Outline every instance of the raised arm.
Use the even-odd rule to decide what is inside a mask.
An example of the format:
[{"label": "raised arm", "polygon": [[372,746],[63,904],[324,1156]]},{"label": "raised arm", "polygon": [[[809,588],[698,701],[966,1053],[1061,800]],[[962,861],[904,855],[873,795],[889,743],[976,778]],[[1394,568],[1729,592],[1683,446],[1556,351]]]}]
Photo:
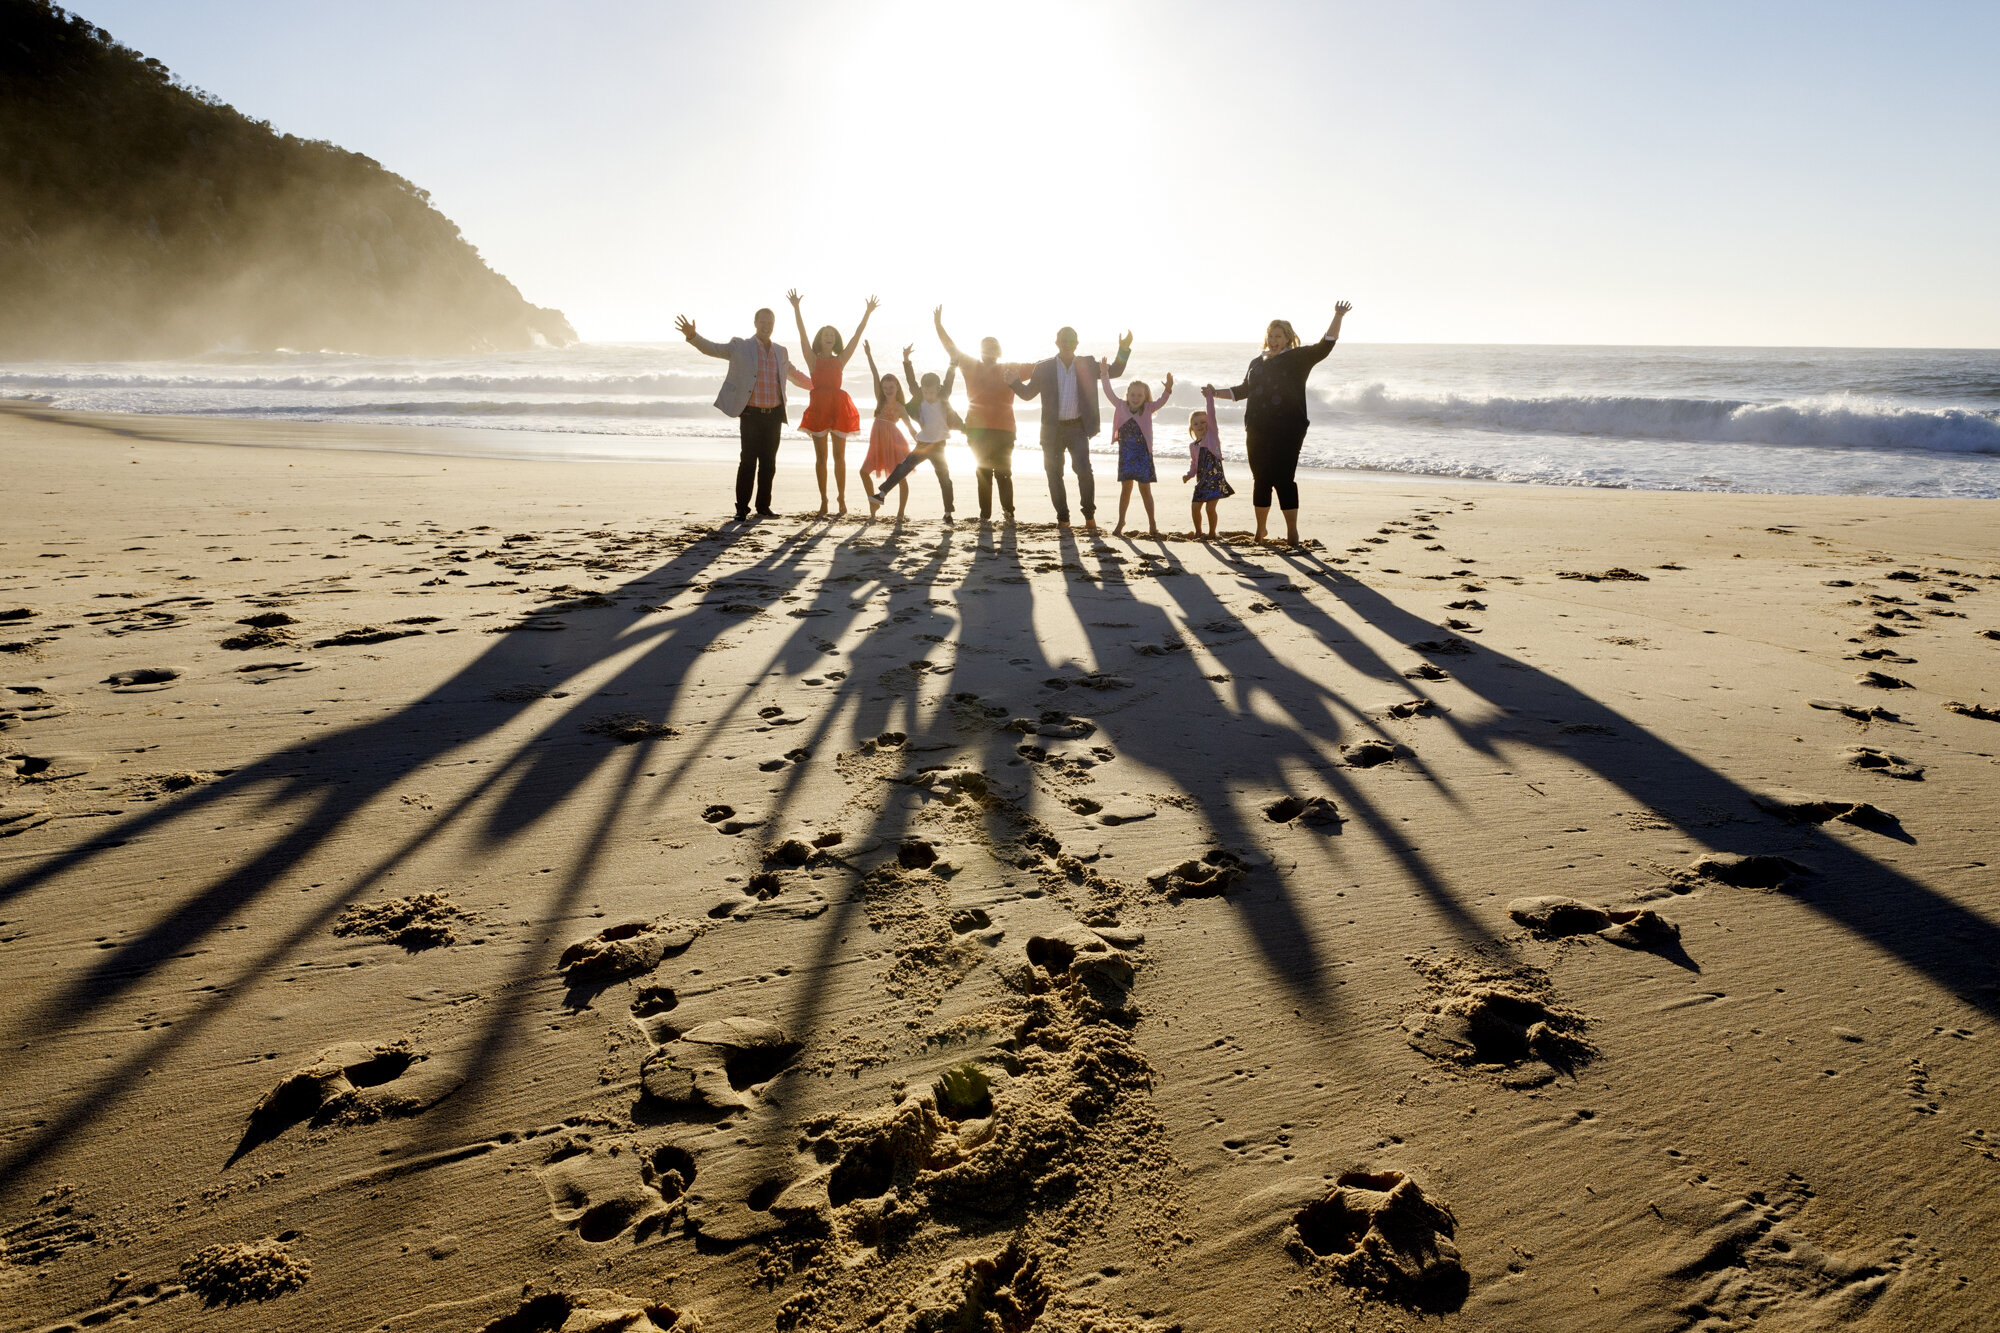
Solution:
[{"label": "raised arm", "polygon": [[941,399],[948,401],[952,393],[958,368],[956,362],[952,361],[948,365],[947,372],[942,382]]},{"label": "raised arm", "polygon": [[1345,300],[1339,300],[1336,305],[1334,317],[1323,337],[1323,341],[1329,343],[1337,342],[1345,315],[1351,311],[1352,303]]},{"label": "raised arm", "polygon": [[1010,381],[1010,387],[1017,398],[1024,400],[1031,400],[1039,396],[1040,390],[1036,384],[1031,368],[1026,376]]},{"label": "raised arm", "polygon": [[698,334],[694,321],[684,316],[677,316],[675,322],[677,329],[689,343],[708,356],[728,360],[730,353],[726,345],[716,343]]},{"label": "raised arm", "polygon": [[873,310],[878,307],[880,301],[872,294],[867,300],[863,315],[852,336],[848,339],[841,357],[840,362],[843,368],[851,358],[852,351],[856,343],[861,341]]},{"label": "raised arm", "polygon": [[1172,396],[1174,388],[1174,376],[1170,373],[1165,377],[1160,395],[1149,404],[1146,410],[1149,416],[1165,406]]},{"label": "raised arm", "polygon": [[962,361],[970,362],[958,348],[945,330],[942,321],[942,305],[934,307],[934,328],[951,363],[955,367]]},{"label": "raised arm", "polygon": [[864,340],[862,344],[870,372],[870,378],[878,409],[882,406],[884,400],[881,385],[881,377],[872,356],[872,349]]},{"label": "raised arm", "polygon": [[1128,361],[1133,339],[1132,333],[1128,330],[1120,338],[1116,357],[1106,372],[1107,376],[1121,376],[1124,372]]},{"label": "raised arm", "polygon": [[801,358],[809,374],[815,367],[815,355],[802,314],[802,296],[793,288],[787,292],[787,298],[792,308],[799,337],[801,350]]},{"label": "raised arm", "polygon": [[1112,384],[1111,375],[1108,370],[1101,370],[1100,374],[1096,377],[1105,397],[1113,409],[1113,423],[1117,423],[1119,411],[1126,410],[1126,404],[1122,396],[1117,393]]}]

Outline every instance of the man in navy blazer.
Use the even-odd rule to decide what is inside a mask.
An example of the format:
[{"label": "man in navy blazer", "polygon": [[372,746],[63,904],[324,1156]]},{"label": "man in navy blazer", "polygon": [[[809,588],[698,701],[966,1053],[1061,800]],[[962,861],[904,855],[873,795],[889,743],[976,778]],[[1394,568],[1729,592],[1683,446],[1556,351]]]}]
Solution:
[{"label": "man in navy blazer", "polygon": [[1012,386],[1019,399],[1041,399],[1040,437],[1049,487],[1059,526],[1070,527],[1070,513],[1062,465],[1066,454],[1077,480],[1078,502],[1086,530],[1096,531],[1094,478],[1088,451],[1089,441],[1099,430],[1099,380],[1123,374],[1133,338],[1129,330],[1120,339],[1116,358],[1107,368],[1097,358],[1076,356],[1078,338],[1075,329],[1065,326],[1056,333],[1057,355],[1035,364],[1026,381]]}]

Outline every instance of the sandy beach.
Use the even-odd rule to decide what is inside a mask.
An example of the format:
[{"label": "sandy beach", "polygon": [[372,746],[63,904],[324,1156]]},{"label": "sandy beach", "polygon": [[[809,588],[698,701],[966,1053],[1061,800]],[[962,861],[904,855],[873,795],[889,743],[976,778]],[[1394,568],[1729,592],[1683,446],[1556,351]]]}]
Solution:
[{"label": "sandy beach", "polygon": [[[79,414],[0,407],[0,1033],[0,1328],[375,1329],[1379,1330],[1990,1329],[2000,1325],[2000,1033],[2000,537],[1990,502],[1613,491],[1317,477],[1302,482],[1306,550],[1073,535],[1053,528],[1032,447],[1019,450],[1020,528],[943,527],[927,472],[903,526],[810,517],[809,447],[788,436],[775,521],[726,525],[733,466],[438,459],[396,428]],[[1186,526],[1185,490],[1159,487],[1163,526]]]}]

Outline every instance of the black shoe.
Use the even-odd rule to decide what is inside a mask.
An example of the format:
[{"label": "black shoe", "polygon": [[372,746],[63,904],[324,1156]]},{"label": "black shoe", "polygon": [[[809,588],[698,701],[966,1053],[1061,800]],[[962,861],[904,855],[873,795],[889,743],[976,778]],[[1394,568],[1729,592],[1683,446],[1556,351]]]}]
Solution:
[{"label": "black shoe", "polygon": [[740,522],[744,522],[748,520],[749,515],[748,511],[740,509],[735,512],[735,521]]},{"label": "black shoe", "polygon": [[755,511],[758,518],[774,518],[778,516],[775,511],[767,508],[762,508]]}]

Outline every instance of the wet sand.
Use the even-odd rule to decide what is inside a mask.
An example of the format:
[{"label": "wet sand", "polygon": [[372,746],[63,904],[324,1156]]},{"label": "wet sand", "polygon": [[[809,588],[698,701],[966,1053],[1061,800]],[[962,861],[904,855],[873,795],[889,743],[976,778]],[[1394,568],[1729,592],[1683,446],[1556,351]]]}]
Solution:
[{"label": "wet sand", "polygon": [[[823,522],[801,512],[810,477],[782,472],[776,521],[725,525],[733,468],[423,458],[421,431],[85,415],[0,409],[0,1033],[0,1327],[315,1329],[803,1328],[1226,1329],[1984,1329],[2000,1323],[1996,1012],[2000,1012],[2000,538],[1990,502],[1627,493],[1382,481],[1305,483],[1307,551],[941,525],[928,472],[913,478],[912,523]],[[1036,454],[1019,450],[1023,518],[1048,518]],[[1157,488],[1166,527],[1185,523],[1185,489]]]}]

